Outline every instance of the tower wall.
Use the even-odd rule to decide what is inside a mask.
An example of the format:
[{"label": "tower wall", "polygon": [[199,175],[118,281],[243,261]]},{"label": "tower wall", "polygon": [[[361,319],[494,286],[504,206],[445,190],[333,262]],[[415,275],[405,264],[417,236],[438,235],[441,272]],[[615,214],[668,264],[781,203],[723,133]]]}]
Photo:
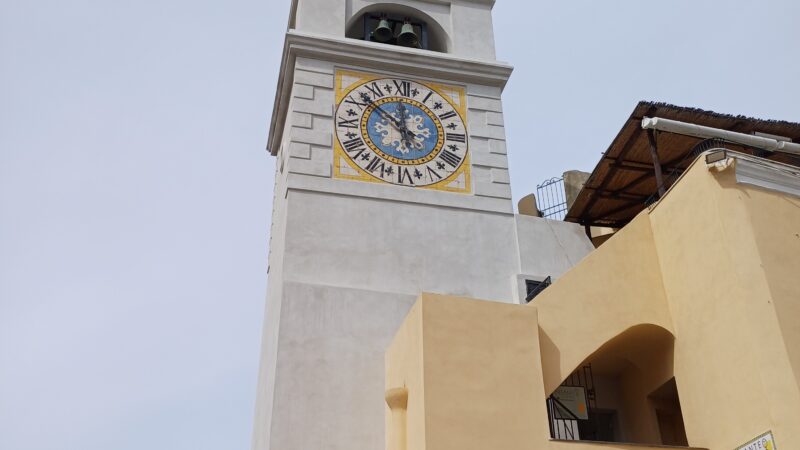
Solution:
[{"label": "tower wall", "polygon": [[[344,38],[348,21],[374,1],[299,0],[295,5],[286,42],[267,148],[277,158],[268,293],[253,445],[254,450],[328,449],[373,450],[384,446],[384,352],[415,299],[422,291],[518,303],[524,296],[524,279],[560,275],[592,249],[591,244],[577,225],[513,215],[501,95],[512,68],[494,60],[490,1],[397,1],[394,5],[418,7],[426,17],[435,17],[450,38],[448,54]],[[347,178],[342,175],[341,147],[335,126],[337,100],[341,100],[342,71],[415,80],[462,91],[468,149],[461,193]]]}]

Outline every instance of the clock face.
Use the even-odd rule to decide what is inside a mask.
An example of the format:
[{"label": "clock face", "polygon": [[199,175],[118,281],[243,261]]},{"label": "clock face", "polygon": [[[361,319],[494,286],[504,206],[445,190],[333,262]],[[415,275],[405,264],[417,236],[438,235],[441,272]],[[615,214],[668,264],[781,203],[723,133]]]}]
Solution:
[{"label": "clock face", "polygon": [[[389,183],[397,185],[465,192],[469,190],[468,140],[463,115],[465,110],[463,90],[395,77],[380,77],[348,72],[350,85],[338,92],[339,101],[336,108],[335,126],[337,139],[335,157],[345,162],[344,168],[339,160],[335,161],[339,177]],[[340,73],[337,85],[342,86],[343,78]]]}]

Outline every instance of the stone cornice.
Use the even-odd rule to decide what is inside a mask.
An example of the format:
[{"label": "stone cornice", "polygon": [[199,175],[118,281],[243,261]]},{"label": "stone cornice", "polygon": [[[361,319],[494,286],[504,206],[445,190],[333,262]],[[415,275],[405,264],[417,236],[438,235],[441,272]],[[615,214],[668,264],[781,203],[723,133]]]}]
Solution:
[{"label": "stone cornice", "polygon": [[470,83],[504,88],[514,68],[507,64],[494,61],[484,61],[467,59],[448,54],[375,43],[358,40],[316,35],[289,29],[286,36],[267,145],[267,150],[275,155],[280,145],[292,87],[295,62],[297,57],[303,57],[362,67],[368,69],[404,72],[410,75],[466,83]]}]

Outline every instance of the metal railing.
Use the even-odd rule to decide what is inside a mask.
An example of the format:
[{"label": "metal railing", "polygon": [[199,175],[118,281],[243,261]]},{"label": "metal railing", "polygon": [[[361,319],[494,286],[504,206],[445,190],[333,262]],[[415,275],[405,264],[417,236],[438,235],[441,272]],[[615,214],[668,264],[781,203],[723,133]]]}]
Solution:
[{"label": "metal railing", "polygon": [[580,440],[578,429],[578,422],[579,418],[557,399],[551,395],[547,400],[547,406],[550,419],[550,431],[552,439],[569,440]]},{"label": "metal railing", "polygon": [[564,185],[564,178],[556,177],[545,181],[541,184],[537,185],[536,197],[537,207],[541,213],[542,217],[557,220],[563,220],[567,212],[567,204]]},{"label": "metal railing", "polygon": [[596,395],[594,379],[591,364],[587,364],[577,369],[564,380],[562,386],[584,388],[588,418],[580,418],[552,394],[546,400],[551,437],[553,439],[570,440],[592,439],[592,436],[581,436],[579,429],[581,421],[586,422],[594,422],[593,412],[596,408]]}]

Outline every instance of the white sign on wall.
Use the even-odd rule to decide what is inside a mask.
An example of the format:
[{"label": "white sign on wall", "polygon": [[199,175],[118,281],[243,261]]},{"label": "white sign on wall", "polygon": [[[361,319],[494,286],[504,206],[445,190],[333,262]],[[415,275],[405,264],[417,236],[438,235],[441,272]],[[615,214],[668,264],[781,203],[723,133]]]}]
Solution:
[{"label": "white sign on wall", "polygon": [[771,431],[770,431],[754,439],[743,445],[736,448],[736,450],[777,450],[774,438]]},{"label": "white sign on wall", "polygon": [[573,386],[559,386],[553,393],[553,397],[559,401],[560,405],[556,403],[556,407],[560,409],[566,408],[570,412],[578,419],[583,420],[588,420],[588,412],[585,389],[586,388]]}]

